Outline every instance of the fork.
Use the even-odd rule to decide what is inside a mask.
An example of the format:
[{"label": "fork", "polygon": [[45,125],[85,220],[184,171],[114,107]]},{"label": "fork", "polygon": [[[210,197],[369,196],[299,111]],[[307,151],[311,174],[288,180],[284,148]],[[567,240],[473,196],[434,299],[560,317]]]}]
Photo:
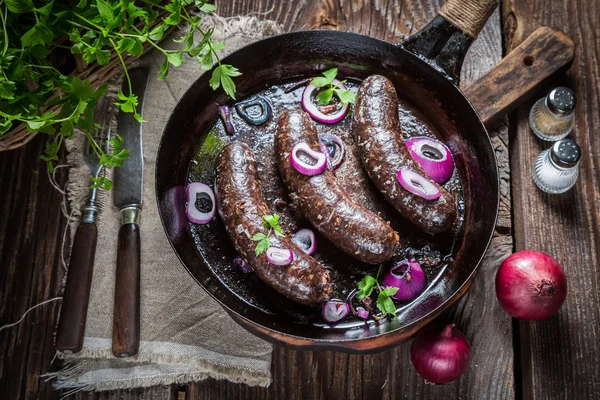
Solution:
[{"label": "fork", "polygon": [[[93,271],[97,239],[97,229],[96,222],[98,213],[97,202],[98,189],[90,187],[86,204],[81,207],[82,217],[74,238],[66,284],[57,331],[55,346],[57,350],[66,353],[76,353],[82,350]],[[103,171],[103,167],[95,150],[89,139],[83,152],[85,164],[94,178],[98,178]],[[110,127],[110,122],[108,128],[102,128],[96,129],[93,135],[94,139],[105,152],[109,151]]]}]

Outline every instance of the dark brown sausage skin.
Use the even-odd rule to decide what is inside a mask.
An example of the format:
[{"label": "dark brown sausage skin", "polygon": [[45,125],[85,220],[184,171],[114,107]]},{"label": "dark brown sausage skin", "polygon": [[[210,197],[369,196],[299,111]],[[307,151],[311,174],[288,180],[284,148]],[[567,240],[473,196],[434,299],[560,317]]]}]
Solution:
[{"label": "dark brown sausage skin", "polygon": [[293,262],[284,266],[269,264],[264,253],[256,257],[255,250],[257,242],[250,239],[257,233],[267,234],[268,230],[263,223],[263,216],[270,214],[261,191],[257,167],[252,150],[245,143],[234,141],[224,147],[217,159],[215,191],[219,210],[229,236],[238,252],[252,267],[260,279],[288,298],[301,304],[314,305],[328,299],[331,287],[329,274],[320,263],[305,253],[292,242],[289,237],[282,238],[272,234],[270,236],[271,246],[290,249],[294,255]]},{"label": "dark brown sausage skin", "polygon": [[316,128],[308,114],[300,110],[286,110],[281,115],[278,121],[275,139],[275,152],[279,169],[288,190],[297,197],[302,214],[310,221],[315,228],[341,250],[362,261],[370,263],[384,262],[392,257],[399,240],[397,233],[382,219],[353,200],[336,181],[333,173],[327,170],[317,176],[307,176],[300,173],[290,163],[290,152],[298,143],[305,142],[315,151],[320,151]]},{"label": "dark brown sausage skin", "polygon": [[[457,216],[457,207],[453,196],[442,187],[431,180],[419,165],[413,160],[407,147],[403,142],[398,115],[398,103],[397,94],[391,80],[379,75],[373,75],[363,81],[358,92],[353,117],[353,131],[362,163],[371,179],[389,202],[407,219],[424,231],[433,234],[450,230]],[[440,190],[440,197],[435,200],[427,200],[408,191],[401,186],[397,178],[397,172],[402,168],[410,168],[432,182]]]}]

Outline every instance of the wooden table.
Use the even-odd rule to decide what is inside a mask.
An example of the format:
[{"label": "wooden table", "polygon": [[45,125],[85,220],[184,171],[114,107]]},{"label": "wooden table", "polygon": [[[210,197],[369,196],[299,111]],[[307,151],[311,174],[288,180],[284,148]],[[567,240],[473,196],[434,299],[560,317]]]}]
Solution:
[{"label": "wooden table", "polygon": [[[576,90],[579,102],[573,136],[582,148],[581,175],[577,186],[566,195],[548,196],[535,189],[531,176],[531,162],[543,146],[530,132],[526,118],[531,102],[518,109],[492,132],[500,163],[509,164],[513,174],[503,174],[502,210],[494,246],[498,253],[510,247],[539,249],[557,257],[566,269],[570,293],[559,315],[541,322],[512,321],[500,308],[494,296],[493,281],[498,260],[493,260],[480,272],[469,294],[445,317],[454,319],[472,341],[474,353],[470,370],[457,382],[442,386],[426,385],[410,365],[408,344],[375,355],[355,356],[330,352],[303,352],[276,348],[273,355],[273,383],[270,388],[253,388],[224,381],[209,380],[183,387],[176,386],[94,394],[80,393],[74,397],[84,399],[221,399],[246,398],[317,399],[378,399],[382,398],[427,399],[600,399],[600,52],[600,2],[592,0],[505,0],[501,12],[495,15],[471,50],[469,66],[462,76],[466,85],[499,61],[503,49],[508,52],[541,24],[561,29],[575,40],[577,53],[571,70],[550,84],[565,84]],[[62,294],[61,284],[64,274],[59,248],[66,222],[60,214],[61,195],[51,188],[44,163],[37,161],[45,140],[41,135],[24,148],[0,155],[0,326],[18,320],[29,307]],[[286,30],[325,28],[349,30],[397,42],[423,26],[440,8],[443,0],[349,0],[331,1],[301,0],[221,0],[218,11],[223,17],[258,12],[281,23]],[[59,397],[39,375],[53,369],[53,335],[60,305],[58,301],[36,308],[16,327],[0,332],[0,399],[51,399]],[[56,173],[59,184],[66,182],[66,171]]]}]

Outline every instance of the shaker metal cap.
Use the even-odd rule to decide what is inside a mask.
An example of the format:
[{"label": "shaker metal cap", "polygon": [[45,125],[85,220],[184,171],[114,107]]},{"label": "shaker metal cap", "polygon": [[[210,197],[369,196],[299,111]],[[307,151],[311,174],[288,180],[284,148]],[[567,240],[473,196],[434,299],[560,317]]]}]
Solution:
[{"label": "shaker metal cap", "polygon": [[558,141],[552,146],[551,151],[551,156],[552,160],[556,165],[564,168],[568,168],[573,167],[577,165],[581,157],[581,150],[577,143],[570,139],[563,139]]},{"label": "shaker metal cap", "polygon": [[551,91],[547,97],[546,102],[549,109],[553,112],[560,115],[568,115],[572,113],[576,105],[576,99],[575,94],[570,88],[564,87],[557,87]]}]

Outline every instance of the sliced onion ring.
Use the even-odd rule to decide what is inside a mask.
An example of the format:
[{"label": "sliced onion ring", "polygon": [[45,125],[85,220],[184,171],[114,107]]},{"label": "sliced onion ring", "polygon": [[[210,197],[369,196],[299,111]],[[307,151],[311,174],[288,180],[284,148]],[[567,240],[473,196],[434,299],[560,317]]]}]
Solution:
[{"label": "sliced onion ring", "polygon": [[[214,194],[212,190],[208,185],[199,182],[195,182],[188,185],[187,190],[187,204],[186,213],[188,218],[192,223],[199,224],[206,224],[213,219],[215,212],[215,206],[216,204]],[[196,205],[197,195],[199,194],[205,194],[211,199],[212,205],[210,212],[202,212],[197,209]]]},{"label": "sliced onion ring", "polygon": [[331,154],[328,147],[321,141],[319,141],[319,146],[321,151],[326,157],[326,165],[329,170],[335,174],[334,169],[332,161]]},{"label": "sliced onion ring", "polygon": [[323,306],[322,311],[322,316],[325,321],[329,323],[335,323],[340,321],[346,317],[349,313],[350,307],[347,303],[340,301],[335,300],[331,300],[326,302]]},{"label": "sliced onion ring", "polygon": [[412,193],[427,200],[434,200],[440,197],[440,192],[437,187],[426,178],[411,169],[406,168],[398,171],[397,176],[399,182],[403,188]]},{"label": "sliced onion ring", "polygon": [[[311,83],[309,83],[304,90],[302,97],[302,108],[310,115],[312,119],[325,124],[333,124],[339,122],[347,115],[349,108],[349,104],[342,104],[342,107],[337,111],[327,114],[325,114],[318,109],[317,105],[312,102],[312,95],[315,90],[319,89]],[[339,88],[346,90],[346,85],[340,84],[340,80],[334,79],[332,83],[335,86],[339,84]]]},{"label": "sliced onion ring", "polygon": [[[299,172],[304,175],[312,176],[320,174],[325,170],[327,161],[324,153],[312,150],[306,142],[302,142],[295,145],[290,154],[290,161],[293,167]],[[314,160],[314,164],[310,164],[300,159],[298,152],[303,152],[313,160]]]},{"label": "sliced onion ring", "polygon": [[226,105],[221,105],[223,106],[219,106],[219,112],[224,124],[226,131],[229,135],[233,135],[234,133],[234,129],[233,125],[231,121],[231,114],[230,107]]},{"label": "sliced onion ring", "polygon": [[316,249],[316,238],[314,232],[309,229],[301,229],[292,235],[291,240],[302,250],[307,254],[310,255],[314,253]]},{"label": "sliced onion ring", "polygon": [[266,251],[266,258],[269,263],[276,265],[287,265],[292,262],[294,257],[293,252],[289,249],[285,249],[274,247],[269,247]]},{"label": "sliced onion ring", "polygon": [[339,146],[339,151],[335,151],[335,153],[332,158],[332,162],[333,168],[337,168],[343,163],[345,155],[345,147],[344,143],[337,135],[329,133],[323,133],[318,135],[320,141],[324,140],[329,141],[335,145]]},{"label": "sliced onion ring", "polygon": [[248,273],[253,271],[253,268],[244,260],[240,257],[236,257],[234,260],[234,262],[243,273]]},{"label": "sliced onion ring", "polygon": [[419,164],[432,180],[439,184],[444,184],[450,179],[454,170],[454,162],[452,154],[446,145],[439,140],[427,137],[414,137],[406,140],[405,143],[409,150],[414,160]]}]

